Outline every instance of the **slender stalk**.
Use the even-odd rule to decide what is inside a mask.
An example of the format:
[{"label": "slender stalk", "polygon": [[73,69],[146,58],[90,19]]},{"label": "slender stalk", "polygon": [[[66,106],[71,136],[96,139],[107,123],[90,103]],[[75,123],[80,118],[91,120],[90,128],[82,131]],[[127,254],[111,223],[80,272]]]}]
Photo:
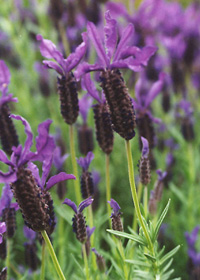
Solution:
[{"label": "slender stalk", "polygon": [[75,190],[76,201],[78,205],[80,204],[81,200],[81,196],[79,180],[77,165],[76,158],[74,142],[74,132],[73,127],[74,126],[70,125],[70,131],[69,129],[70,137],[70,145],[71,159],[72,163],[73,173],[76,177],[76,180],[73,180],[74,184]]},{"label": "slender stalk", "polygon": [[55,268],[58,274],[60,279],[62,280],[66,280],[66,279],[62,271],[58,261],[52,245],[46,232],[47,231],[42,231],[41,233],[45,241],[47,246],[53,262]]},{"label": "slender stalk", "polygon": [[12,240],[8,238],[7,239],[7,251],[6,262],[7,272],[7,276],[8,280],[10,276],[10,256],[12,241],[11,243]]},{"label": "slender stalk", "polygon": [[59,245],[59,253],[58,257],[61,265],[62,267],[64,260],[64,243],[65,241],[64,236],[63,232],[64,234],[64,221],[63,217],[60,216],[59,219],[58,227],[59,237],[58,241]]},{"label": "slender stalk", "polygon": [[[143,186],[141,182],[139,182],[137,196],[138,194],[138,201],[140,204],[142,194]],[[133,226],[133,230],[136,231],[137,229],[137,216],[135,211],[134,213]]]},{"label": "slender stalk", "polygon": [[129,279],[128,277],[128,273],[127,266],[125,262],[125,259],[124,248],[123,248],[121,240],[117,240],[118,244],[118,248],[121,256],[123,260],[123,265],[124,275],[124,279],[128,280]]},{"label": "slender stalk", "polygon": [[[106,155],[106,172],[105,170],[106,176],[106,202],[109,201],[110,201],[111,197],[110,179],[110,172],[109,168],[110,164],[109,165],[110,159],[110,157],[107,153]],[[107,202],[107,209],[108,215],[110,218],[111,214],[111,208],[109,204]],[[111,225],[111,219],[109,219],[110,227]]]},{"label": "slender stalk", "polygon": [[42,254],[41,269],[41,280],[45,280],[45,243],[43,240],[42,245]]},{"label": "slender stalk", "polygon": [[83,244],[82,247],[83,256],[84,260],[85,271],[86,275],[86,280],[89,280],[90,279],[89,275],[89,271],[88,262],[86,251],[85,244]]},{"label": "slender stalk", "polygon": [[147,186],[145,186],[144,191],[144,195],[143,200],[144,210],[145,218],[147,218],[148,212],[148,191]]},{"label": "slender stalk", "polygon": [[[93,216],[92,205],[89,205],[88,207],[88,211],[89,225],[91,229],[94,225],[93,220]],[[92,264],[95,271],[97,268],[95,256],[96,255],[92,254]],[[90,238],[91,248],[95,247],[94,246],[94,234],[92,234]]]},{"label": "slender stalk", "polygon": [[14,265],[10,262],[9,265],[13,272],[16,274],[17,278],[18,280],[19,278],[19,280],[23,278],[22,274],[16,269]]},{"label": "slender stalk", "polygon": [[146,227],[143,220],[140,209],[137,194],[135,184],[134,175],[133,162],[132,158],[130,142],[128,141],[126,141],[126,148],[128,164],[128,168],[129,178],[131,190],[133,200],[135,208],[136,213],[143,231],[148,243],[150,251],[153,253],[154,251],[152,242],[149,235]]}]

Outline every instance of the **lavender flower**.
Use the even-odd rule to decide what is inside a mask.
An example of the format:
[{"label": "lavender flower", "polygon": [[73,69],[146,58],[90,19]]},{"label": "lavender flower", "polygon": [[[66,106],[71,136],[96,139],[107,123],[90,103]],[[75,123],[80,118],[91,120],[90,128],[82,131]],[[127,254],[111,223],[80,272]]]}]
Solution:
[{"label": "lavender flower", "polygon": [[109,154],[112,152],[113,146],[114,137],[113,133],[111,120],[110,118],[110,114],[108,110],[108,107],[105,101],[105,96],[102,91],[101,96],[99,93],[96,89],[94,84],[92,81],[89,73],[88,73],[84,75],[82,80],[85,88],[90,96],[98,102],[97,104],[93,105],[93,109],[95,122],[96,134],[96,138],[100,147],[103,151],[104,153]]},{"label": "lavender flower", "polygon": [[112,229],[115,230],[119,231],[123,231],[123,225],[121,219],[121,214],[122,214],[119,210],[121,209],[119,205],[115,200],[111,198],[110,202],[109,200],[108,202],[113,210],[112,215],[111,213],[112,225]]},{"label": "lavender flower", "polygon": [[200,226],[196,226],[191,233],[186,232],[185,235],[188,246],[188,255],[191,259],[193,263],[195,266],[200,265],[200,253],[196,251],[195,245],[197,241],[198,237],[198,233],[200,229]]},{"label": "lavender flower", "polygon": [[2,194],[2,196],[0,200],[0,217],[2,217],[2,222],[3,220],[6,224],[7,232],[7,236],[8,238],[12,238],[14,236],[16,228],[16,212],[19,208],[18,204],[16,203],[11,203],[13,196],[12,192],[10,188],[9,184],[6,184],[3,189]]},{"label": "lavender flower", "polygon": [[83,215],[82,211],[87,207],[93,202],[93,199],[90,197],[83,201],[79,204],[78,209],[74,202],[67,198],[64,200],[63,204],[70,206],[75,213],[75,214],[72,220],[73,222],[73,230],[76,234],[77,239],[82,243],[85,243],[87,239],[87,233],[85,217]]},{"label": "lavender flower", "polygon": [[150,165],[148,156],[149,154],[149,147],[148,140],[143,137],[141,137],[141,139],[143,146],[142,151],[142,155],[139,164],[139,170],[140,180],[142,184],[147,185],[150,183],[151,176],[150,169]]},{"label": "lavender flower", "polygon": [[37,41],[41,41],[40,46],[40,50],[42,55],[48,59],[53,59],[57,62],[47,60],[43,61],[44,65],[49,68],[54,69],[62,78],[58,77],[58,92],[60,96],[61,113],[66,123],[72,125],[76,120],[78,116],[79,106],[78,107],[77,87],[76,80],[71,72],[73,68],[75,68],[83,57],[85,53],[86,49],[86,37],[84,33],[82,34],[84,42],[79,45],[76,49],[74,53],[70,54],[65,60],[62,54],[50,40],[44,39],[41,35],[37,35]]},{"label": "lavender flower", "polygon": [[84,158],[81,157],[78,161],[77,159],[78,164],[82,167],[81,182],[81,189],[82,197],[85,199],[93,195],[94,193],[94,185],[92,175],[92,173],[88,171],[89,166],[94,157],[93,153],[92,152],[88,152],[87,156]]},{"label": "lavender flower", "polygon": [[29,241],[24,243],[25,249],[25,261],[28,267],[33,271],[37,270],[38,265],[37,248],[35,240],[36,242],[36,233],[32,230],[29,228],[25,226],[24,229],[24,235],[28,240]]},{"label": "lavender flower", "polygon": [[79,100],[79,104],[80,114],[82,118],[83,122],[83,123],[78,129],[78,137],[79,149],[82,154],[87,155],[88,152],[93,151],[94,147],[93,138],[93,133],[92,128],[88,127],[87,122],[87,118],[89,110],[91,107],[93,101],[91,97],[87,94],[86,94]]},{"label": "lavender flower", "polygon": [[146,65],[149,58],[157,49],[153,47],[146,47],[142,50],[136,47],[129,47],[128,45],[133,32],[133,28],[132,24],[129,24],[124,31],[117,46],[117,22],[111,18],[109,11],[105,12],[106,24],[104,29],[105,37],[104,44],[105,42],[105,50],[99,35],[98,31],[93,23],[89,22],[87,26],[87,32],[97,52],[99,63],[90,65],[87,62],[80,64],[76,72],[76,76],[79,77],[83,74],[92,71],[101,71],[101,86],[103,89],[108,103],[114,130],[127,140],[133,138],[135,134],[134,130],[135,122],[134,112],[130,97],[121,74],[118,69],[121,68],[128,68],[134,71],[140,71],[144,65]]},{"label": "lavender flower", "polygon": [[90,228],[89,226],[86,226],[87,239],[85,244],[86,252],[86,253],[89,258],[91,246],[90,239],[91,236],[94,232],[95,231],[95,227]]},{"label": "lavender flower", "polygon": [[[62,172],[56,176],[51,177],[47,183],[46,183],[46,179],[49,172],[49,169],[52,163],[52,153],[56,147],[53,138],[48,133],[51,122],[49,119],[38,126],[38,131],[39,135],[36,139],[36,147],[37,151],[34,153],[30,151],[32,144],[33,137],[30,126],[26,120],[19,116],[12,115],[11,117],[22,122],[25,128],[25,132],[27,136],[23,149],[21,145],[17,147],[13,147],[13,152],[11,156],[11,160],[8,159],[3,151],[0,151],[0,160],[10,167],[9,171],[6,173],[0,172],[0,182],[11,183],[13,193],[19,205],[27,225],[36,231],[40,231],[44,230],[51,231],[51,224],[52,204],[48,194],[48,193],[43,194],[44,186],[45,182],[46,184],[46,191],[59,181],[64,179],[71,178],[71,175],[63,174]],[[37,175],[37,169],[30,169],[31,165],[30,160],[38,160],[43,162],[43,175],[41,181],[39,179]],[[36,180],[40,183],[41,189],[37,186]],[[45,206],[48,205],[48,208]]]},{"label": "lavender flower", "polygon": [[92,248],[92,250],[95,254],[96,256],[96,260],[98,268],[101,272],[105,272],[106,268],[105,260],[104,260],[103,256],[99,254],[95,248]]},{"label": "lavender flower", "polygon": [[0,99],[0,137],[2,145],[3,150],[8,154],[11,155],[12,151],[12,146],[13,146],[17,147],[19,143],[18,141],[18,137],[13,123],[11,118],[10,117],[10,110],[8,104],[10,102],[18,102],[17,98],[13,98],[13,94],[7,94],[8,92],[8,86],[10,82],[10,72],[4,61],[0,60],[0,90],[2,93],[2,95]]}]

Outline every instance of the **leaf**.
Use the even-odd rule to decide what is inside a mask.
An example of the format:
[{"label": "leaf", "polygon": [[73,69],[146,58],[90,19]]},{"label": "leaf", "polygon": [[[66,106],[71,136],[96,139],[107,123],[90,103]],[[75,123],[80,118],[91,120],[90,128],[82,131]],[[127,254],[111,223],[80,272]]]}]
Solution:
[{"label": "leaf", "polygon": [[108,232],[121,237],[127,238],[136,242],[140,244],[141,245],[145,246],[146,244],[143,239],[136,234],[129,234],[124,232],[118,231],[107,229]]},{"label": "leaf", "polygon": [[178,246],[174,248],[174,249],[169,252],[164,256],[163,257],[159,262],[161,266],[166,260],[168,260],[170,258],[179,250],[180,246],[179,244]]},{"label": "leaf", "polygon": [[149,254],[145,253],[144,254],[147,258],[148,259],[152,262],[154,263],[156,260],[157,259]]},{"label": "leaf", "polygon": [[157,238],[158,233],[161,225],[168,211],[171,199],[169,199],[169,200],[159,219],[156,226],[154,234],[152,239],[153,243]]},{"label": "leaf", "polygon": [[173,258],[171,258],[169,262],[167,264],[162,270],[161,273],[163,274],[168,270],[171,265],[173,261]]},{"label": "leaf", "polygon": [[151,267],[151,265],[142,261],[134,260],[132,260],[126,259],[125,262],[130,263],[134,265],[143,266],[147,267]]},{"label": "leaf", "polygon": [[169,187],[170,189],[177,197],[183,204],[186,204],[187,202],[187,200],[181,191],[172,183],[171,183]]}]

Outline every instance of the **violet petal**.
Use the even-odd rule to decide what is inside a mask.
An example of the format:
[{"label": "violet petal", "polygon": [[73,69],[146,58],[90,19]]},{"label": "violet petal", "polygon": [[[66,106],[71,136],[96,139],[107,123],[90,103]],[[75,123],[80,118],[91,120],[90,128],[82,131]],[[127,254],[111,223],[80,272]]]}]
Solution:
[{"label": "violet petal", "polygon": [[3,60],[0,60],[0,90],[4,91],[3,90],[3,88],[7,87],[10,82],[10,76],[11,78],[10,72],[8,68]]},{"label": "violet petal", "polygon": [[92,204],[92,203],[94,199],[90,197],[80,203],[78,209],[79,214],[81,212],[87,207],[91,204]]},{"label": "violet petal", "polygon": [[153,84],[146,98],[145,107],[148,108],[148,107],[159,93],[160,93],[162,89],[164,84],[165,74],[166,73],[161,73],[159,76],[159,80]]},{"label": "violet petal", "polygon": [[142,155],[143,157],[148,158],[149,150],[149,144],[147,139],[143,137],[141,137],[143,147],[142,150]]},{"label": "violet petal", "polygon": [[104,69],[103,65],[97,64],[93,64],[91,65],[86,62],[82,62],[84,63],[79,64],[75,72],[74,73],[75,76],[78,81],[82,75],[89,72],[94,71],[99,71],[104,70]]},{"label": "violet petal", "polygon": [[134,30],[134,28],[132,24],[130,23],[124,30],[118,45],[115,53],[113,61],[117,61],[120,57],[121,55],[121,51],[122,53],[124,49],[129,42],[133,34]]},{"label": "violet petal", "polygon": [[43,65],[44,63],[45,67],[52,69],[53,69],[58,73],[61,75],[64,75],[64,71],[62,69],[56,62],[52,61],[43,60]]},{"label": "violet petal", "polygon": [[80,157],[79,161],[77,158],[77,163],[85,170],[87,170],[88,169],[91,162],[94,158],[94,154],[91,152],[87,152],[89,153],[85,156],[87,157],[82,158],[84,157]]},{"label": "violet petal", "polygon": [[118,214],[119,210],[121,209],[119,205],[115,200],[111,198],[110,202],[109,200],[108,202],[113,210],[114,215]]},{"label": "violet petal", "polygon": [[59,182],[64,181],[71,179],[76,179],[76,177],[72,174],[68,174],[64,172],[60,172],[60,173],[51,177],[48,181],[46,185],[45,191],[46,190],[48,190],[53,186]]},{"label": "violet petal", "polygon": [[101,98],[100,100],[99,94],[96,88],[94,83],[91,78],[90,73],[88,73],[83,76],[83,80],[85,88],[90,96],[91,96],[95,99],[100,103],[101,103]]},{"label": "violet petal", "polygon": [[72,201],[70,199],[66,198],[63,203],[64,204],[65,204],[71,207],[76,214],[77,212],[77,208],[76,204]]},{"label": "violet petal", "polygon": [[24,226],[23,230],[24,232],[24,236],[29,240],[33,241],[36,237],[36,232],[29,228],[25,226]]},{"label": "violet petal", "polygon": [[88,35],[93,43],[96,50],[98,56],[101,61],[103,67],[104,65],[105,69],[109,64],[108,59],[104,50],[104,48],[101,40],[99,36],[99,32],[98,32],[96,27],[92,22],[88,22],[87,27]]},{"label": "violet petal", "polygon": [[107,51],[107,56],[109,60],[110,60],[114,52],[116,46],[117,40],[117,35],[116,20],[111,18],[109,10],[108,12],[107,10],[105,14],[106,24],[104,28],[105,38],[105,47]]}]

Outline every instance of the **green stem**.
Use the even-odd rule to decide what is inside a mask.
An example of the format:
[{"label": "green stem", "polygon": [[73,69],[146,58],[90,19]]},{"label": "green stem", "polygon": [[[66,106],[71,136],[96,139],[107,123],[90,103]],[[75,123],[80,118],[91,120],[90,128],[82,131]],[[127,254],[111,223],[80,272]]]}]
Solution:
[{"label": "green stem", "polygon": [[45,241],[47,246],[53,262],[55,268],[61,280],[66,280],[66,279],[62,271],[58,261],[52,245],[46,232],[47,231],[41,231],[41,233]]},{"label": "green stem", "polygon": [[134,174],[133,162],[132,158],[130,142],[128,141],[126,141],[126,148],[128,164],[128,168],[129,178],[131,190],[133,200],[135,208],[136,213],[145,236],[150,250],[152,253],[154,252],[153,245],[149,235],[146,227],[143,220],[140,209],[138,199],[135,185]]},{"label": "green stem", "polygon": [[117,240],[118,244],[118,248],[121,256],[123,260],[123,265],[124,275],[124,279],[128,279],[126,280],[130,279],[128,277],[128,273],[127,266],[125,262],[125,259],[124,248],[123,248],[121,240]]},{"label": "green stem", "polygon": [[[109,167],[110,157],[107,153],[106,156],[106,172],[105,170],[106,176],[106,198],[107,210],[109,218],[111,215],[111,208],[109,204],[107,202],[111,200],[111,195],[110,180],[110,174]],[[110,227],[111,225],[111,219],[109,219]]]},{"label": "green stem", "polygon": [[[138,201],[140,204],[141,199],[143,186],[141,182],[139,182],[137,196],[138,194]],[[134,213],[133,228],[134,231],[138,230],[137,229],[137,216],[135,211]]]},{"label": "green stem", "polygon": [[78,205],[79,205],[82,199],[81,198],[80,188],[79,181],[78,171],[77,166],[75,150],[74,141],[74,134],[73,127],[74,126],[70,125],[70,146],[71,158],[73,170],[73,174],[75,175],[76,179],[77,180],[73,180],[75,189],[76,201]]},{"label": "green stem", "polygon": [[42,245],[42,255],[41,270],[41,280],[45,280],[45,243],[43,240]]},{"label": "green stem", "polygon": [[59,237],[58,241],[59,245],[59,256],[58,256],[61,266],[63,265],[64,259],[64,241],[65,243],[64,236],[64,221],[63,217],[60,216],[59,219],[58,229],[59,233]]},{"label": "green stem", "polygon": [[12,242],[11,239],[7,238],[7,252],[6,261],[7,273],[7,277],[9,280],[10,274],[10,255]]},{"label": "green stem", "polygon": [[88,261],[86,251],[85,244],[83,244],[82,247],[83,256],[84,260],[85,271],[86,275],[86,280],[87,280],[91,279],[89,277],[89,272]]},{"label": "green stem", "polygon": [[[90,205],[89,204],[88,209],[89,225],[91,229],[94,225],[93,220],[93,216],[92,205]],[[92,254],[92,264],[95,271],[97,268],[96,260],[95,255],[96,254]],[[94,234],[92,234],[90,238],[91,247],[93,248],[94,246]]]},{"label": "green stem", "polygon": [[144,210],[145,218],[147,218],[148,212],[148,191],[147,186],[145,186],[144,191],[144,195],[143,200]]}]

